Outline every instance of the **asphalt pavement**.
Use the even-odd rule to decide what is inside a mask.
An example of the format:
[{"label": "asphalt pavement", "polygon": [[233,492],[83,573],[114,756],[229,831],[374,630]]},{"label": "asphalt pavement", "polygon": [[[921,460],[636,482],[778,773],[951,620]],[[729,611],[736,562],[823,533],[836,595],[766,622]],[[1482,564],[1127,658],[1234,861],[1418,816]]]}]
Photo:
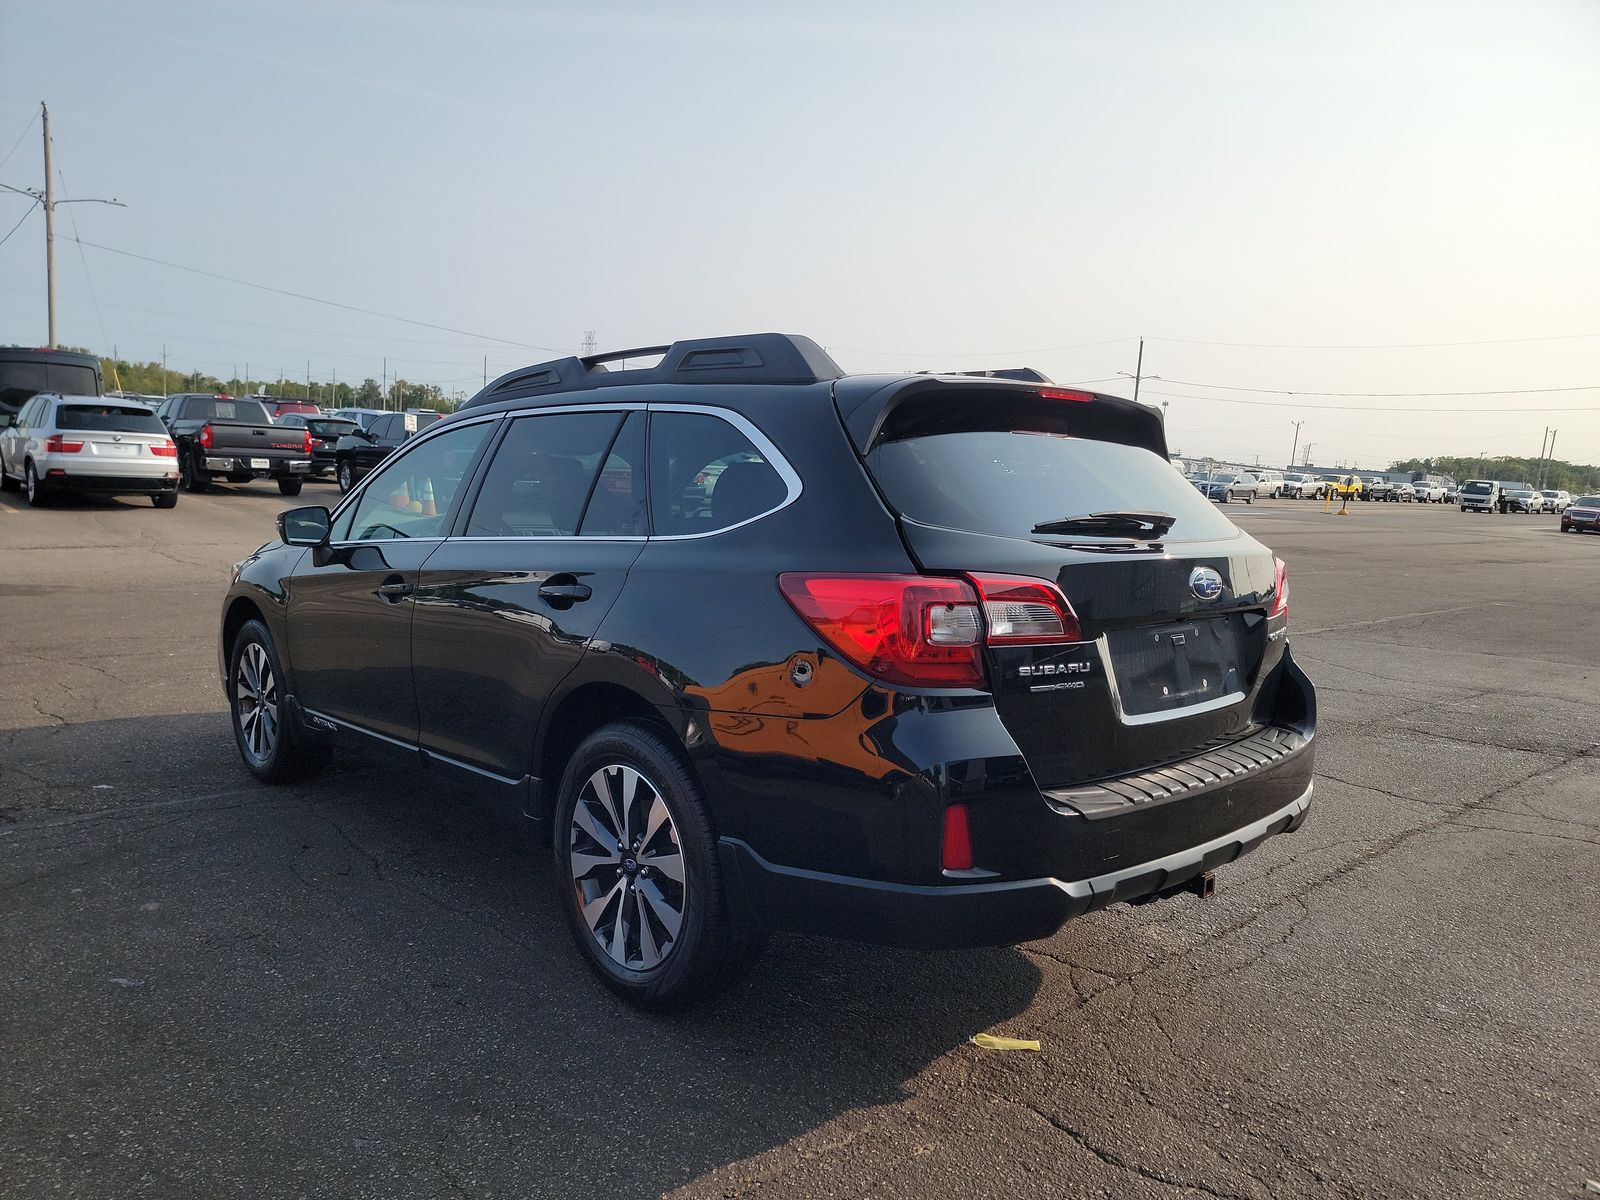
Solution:
[{"label": "asphalt pavement", "polygon": [[[1290,562],[1292,648],[1320,689],[1317,798],[1307,825],[1221,872],[1216,896],[1102,911],[1021,948],[928,955],[779,937],[748,982],[707,1009],[670,1018],[633,1013],[589,977],[558,918],[545,853],[502,815],[417,777],[334,758],[315,780],[288,789],[260,786],[238,765],[215,672],[215,628],[228,565],[271,536],[277,491],[254,484],[183,499],[168,513],[142,502],[94,501],[39,512],[0,496],[0,1193],[8,1197],[970,1197],[1573,1197],[1600,1174],[1600,640],[1594,637],[1600,538],[1559,535],[1554,517],[1475,516],[1440,507],[1361,504],[1337,518],[1312,501],[1230,505],[1227,512]],[[984,1051],[968,1041],[980,1031],[1040,1040],[1040,1053]],[[298,503],[334,493],[314,483]]]}]

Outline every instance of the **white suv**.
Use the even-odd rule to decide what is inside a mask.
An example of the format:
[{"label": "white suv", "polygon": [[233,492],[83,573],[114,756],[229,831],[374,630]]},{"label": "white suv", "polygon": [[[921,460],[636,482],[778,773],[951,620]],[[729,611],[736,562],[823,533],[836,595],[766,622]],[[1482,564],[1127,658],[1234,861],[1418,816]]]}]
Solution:
[{"label": "white suv", "polygon": [[11,490],[23,486],[30,506],[41,507],[62,494],[149,495],[157,508],[173,508],[177,500],[178,465],[174,443],[150,406],[118,398],[41,393],[27,401],[0,434],[0,488]]}]

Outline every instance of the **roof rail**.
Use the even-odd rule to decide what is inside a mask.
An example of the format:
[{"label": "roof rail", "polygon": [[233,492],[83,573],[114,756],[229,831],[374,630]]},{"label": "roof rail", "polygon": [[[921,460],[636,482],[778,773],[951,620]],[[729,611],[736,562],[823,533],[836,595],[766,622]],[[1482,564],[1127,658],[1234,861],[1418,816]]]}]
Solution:
[{"label": "roof rail", "polygon": [[919,372],[919,374],[984,378],[993,378],[1051,385],[1054,381],[1037,369],[1029,367],[1020,367],[986,370],[960,371],[955,372],[927,370]]},{"label": "roof rail", "polygon": [[[573,356],[519,368],[498,377],[460,407],[467,408],[512,398],[635,384],[660,383],[809,384],[843,377],[843,371],[819,345],[805,336],[774,333],[677,341],[667,346],[643,347],[581,357]],[[651,367],[614,369],[608,363],[660,355],[660,362]]]}]

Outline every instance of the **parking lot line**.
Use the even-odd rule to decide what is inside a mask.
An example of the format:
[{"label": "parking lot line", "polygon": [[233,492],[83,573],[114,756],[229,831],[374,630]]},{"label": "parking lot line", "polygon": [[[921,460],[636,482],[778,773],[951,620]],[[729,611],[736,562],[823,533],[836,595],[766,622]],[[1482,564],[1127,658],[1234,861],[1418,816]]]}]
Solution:
[{"label": "parking lot line", "polygon": [[1419,617],[1443,615],[1479,610],[1488,608],[1509,606],[1509,602],[1487,602],[1480,604],[1408,613],[1395,614],[1379,618],[1333,625],[1305,630],[1296,630],[1294,636],[1297,638],[1382,624]]}]

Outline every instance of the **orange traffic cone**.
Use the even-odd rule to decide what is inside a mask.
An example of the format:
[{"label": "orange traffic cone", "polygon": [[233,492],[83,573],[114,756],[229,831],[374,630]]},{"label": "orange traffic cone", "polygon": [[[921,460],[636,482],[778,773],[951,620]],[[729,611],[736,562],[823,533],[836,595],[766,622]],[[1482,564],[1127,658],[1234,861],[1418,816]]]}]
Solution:
[{"label": "orange traffic cone", "polygon": [[399,487],[389,496],[389,502],[392,507],[403,510],[408,509],[411,501],[407,483],[403,480]]},{"label": "orange traffic cone", "polygon": [[421,506],[420,513],[425,516],[436,516],[437,514],[434,495],[430,477],[424,478],[419,489],[419,494]]}]

